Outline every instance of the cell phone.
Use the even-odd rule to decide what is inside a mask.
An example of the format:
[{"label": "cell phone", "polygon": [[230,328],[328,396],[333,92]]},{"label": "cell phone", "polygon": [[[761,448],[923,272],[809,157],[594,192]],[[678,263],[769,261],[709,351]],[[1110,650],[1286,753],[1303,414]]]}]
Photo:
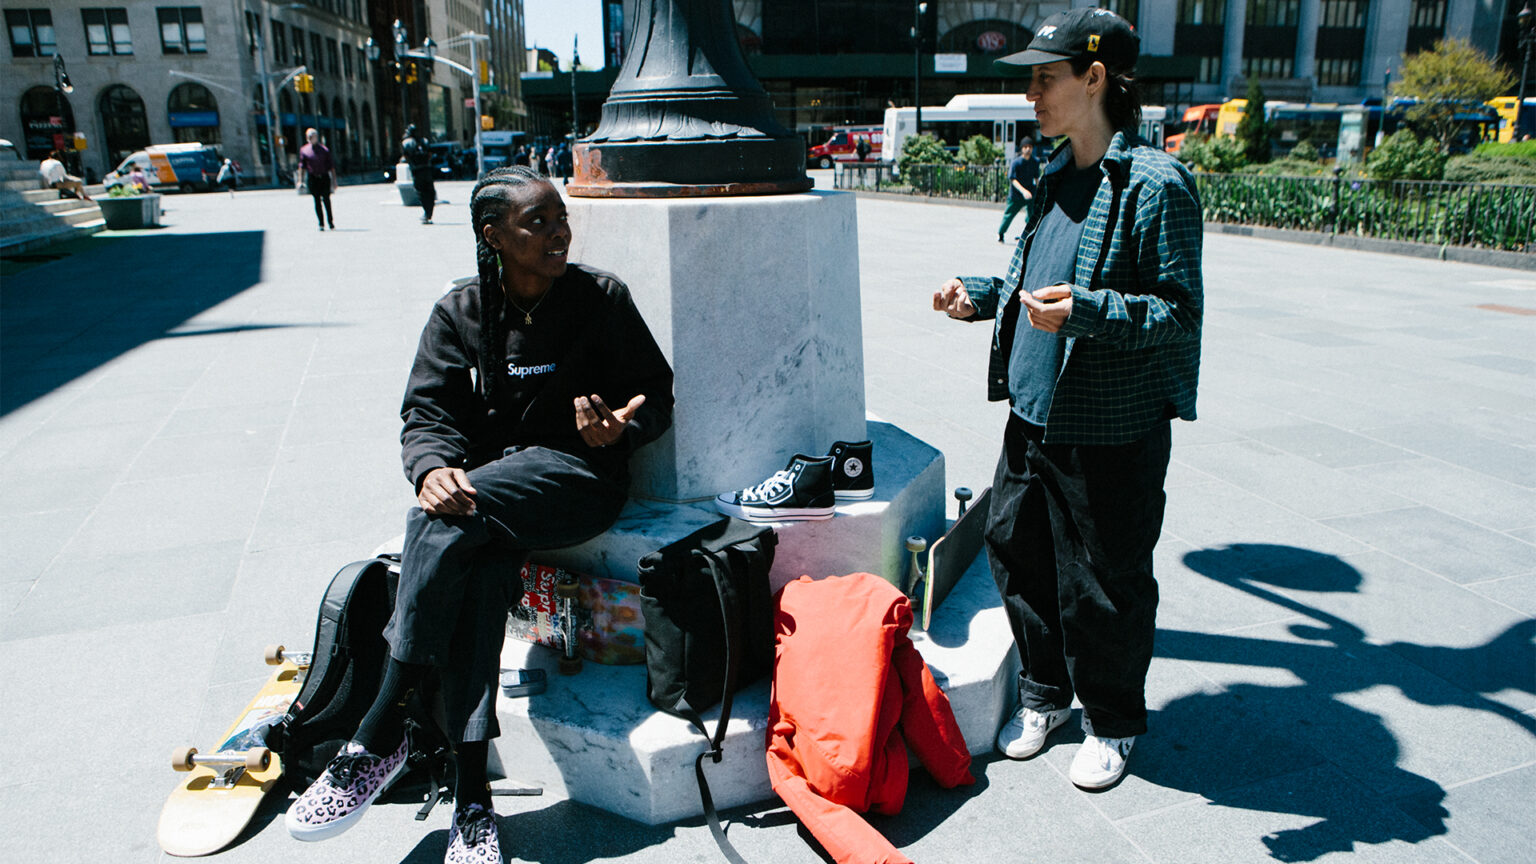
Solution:
[{"label": "cell phone", "polygon": [[537,668],[523,668],[502,671],[500,678],[503,693],[510,698],[524,697],[543,693],[548,685],[545,670]]}]

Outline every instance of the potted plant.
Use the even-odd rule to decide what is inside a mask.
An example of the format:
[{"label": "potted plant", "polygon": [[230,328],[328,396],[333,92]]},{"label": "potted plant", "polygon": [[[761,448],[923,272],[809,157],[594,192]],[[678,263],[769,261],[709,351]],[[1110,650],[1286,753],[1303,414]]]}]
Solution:
[{"label": "potted plant", "polygon": [[148,191],[147,184],[134,182],[131,176],[109,187],[108,196],[96,198],[108,229],[115,230],[139,229],[159,226],[161,214],[161,194]]}]

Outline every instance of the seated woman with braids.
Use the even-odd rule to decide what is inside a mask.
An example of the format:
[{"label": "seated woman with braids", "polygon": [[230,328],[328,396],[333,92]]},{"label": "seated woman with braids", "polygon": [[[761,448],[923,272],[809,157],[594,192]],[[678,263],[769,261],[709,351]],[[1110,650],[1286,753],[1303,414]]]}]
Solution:
[{"label": "seated woman with braids", "polygon": [[610,274],[566,262],[571,239],[565,204],[557,190],[534,170],[520,166],[491,171],[474,188],[471,204],[479,280],[451,291],[435,304],[420,341],[402,407],[404,466],[420,505],[409,512],[396,605],[385,634],[391,652],[379,693],[352,741],[287,812],[287,829],[300,840],[326,839],[347,829],[402,770],[408,752],[402,706],[432,668],[439,674],[449,734],[456,739],[456,803],[446,861],[501,861],[487,775],[488,740],[500,734],[494,707],[508,607],[521,597],[520,567],[530,550],[572,545],[599,535],[613,524],[627,498],[629,455],[671,426],[673,374],[622,282]]}]

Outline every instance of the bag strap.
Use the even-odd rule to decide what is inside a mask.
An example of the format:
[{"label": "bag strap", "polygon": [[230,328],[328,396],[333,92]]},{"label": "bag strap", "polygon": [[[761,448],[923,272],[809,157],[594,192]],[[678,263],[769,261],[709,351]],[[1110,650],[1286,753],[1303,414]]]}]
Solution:
[{"label": "bag strap", "polygon": [[730,864],[747,864],[727,839],[712,799],[703,765],[706,758],[717,764],[722,758],[722,746],[730,717],[743,646],[741,611],[739,604],[731,604],[726,587],[728,563],[721,560],[724,553],[700,549],[693,553],[702,558],[713,579],[720,603],[725,634],[726,668],[720,715],[714,735],[710,735],[700,715],[680,699],[678,709],[709,741],[710,747],[696,758],[695,771],[705,817],[717,846]]}]

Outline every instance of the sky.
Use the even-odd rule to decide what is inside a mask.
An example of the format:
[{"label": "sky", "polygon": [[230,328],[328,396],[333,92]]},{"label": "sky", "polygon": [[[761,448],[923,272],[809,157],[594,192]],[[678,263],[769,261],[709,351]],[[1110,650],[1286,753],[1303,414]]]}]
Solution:
[{"label": "sky", "polygon": [[573,46],[573,37],[579,40],[579,51],[584,68],[600,68],[603,64],[602,14],[602,0],[523,0],[526,48],[542,47],[553,52],[560,58],[562,70],[568,68]]}]

